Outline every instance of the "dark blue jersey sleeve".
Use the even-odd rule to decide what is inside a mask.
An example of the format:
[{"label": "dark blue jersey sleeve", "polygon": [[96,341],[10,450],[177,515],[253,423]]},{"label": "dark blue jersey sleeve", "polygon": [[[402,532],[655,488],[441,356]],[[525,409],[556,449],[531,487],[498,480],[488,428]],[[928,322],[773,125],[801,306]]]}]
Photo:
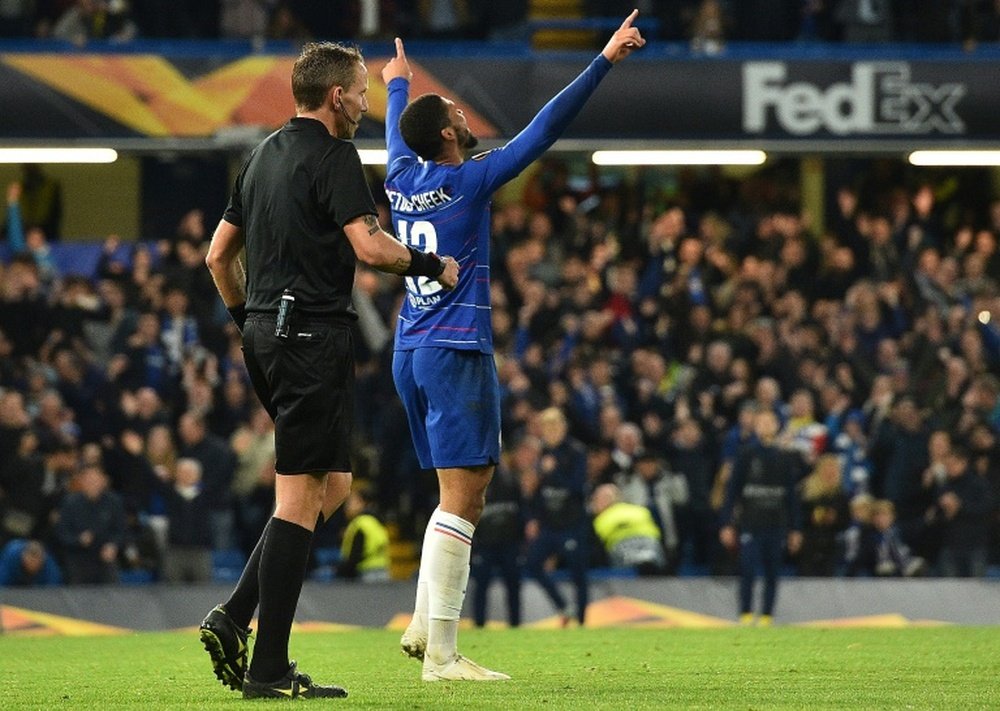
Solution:
[{"label": "dark blue jersey sleeve", "polygon": [[408,146],[403,139],[399,127],[399,119],[408,102],[409,81],[401,77],[397,77],[389,82],[385,124],[386,140],[388,156],[387,163],[387,179],[399,170],[417,160],[417,156]]},{"label": "dark blue jersey sleeve", "polygon": [[723,504],[720,510],[719,521],[720,527],[735,525],[734,516],[734,510],[745,484],[748,462],[751,452],[750,448],[745,446],[739,449],[733,463],[729,479],[726,485]]},{"label": "dark blue jersey sleeve", "polygon": [[598,55],[582,73],[546,104],[523,130],[504,146],[488,153],[483,160],[483,188],[485,193],[491,193],[514,177],[546,151],[560,136],[579,112],[613,65],[602,55]]},{"label": "dark blue jersey sleeve", "polygon": [[787,483],[787,487],[788,527],[790,531],[801,531],[803,524],[802,499],[798,483],[801,478],[801,474],[804,467],[797,453],[787,453],[793,460],[789,467],[790,476]]}]

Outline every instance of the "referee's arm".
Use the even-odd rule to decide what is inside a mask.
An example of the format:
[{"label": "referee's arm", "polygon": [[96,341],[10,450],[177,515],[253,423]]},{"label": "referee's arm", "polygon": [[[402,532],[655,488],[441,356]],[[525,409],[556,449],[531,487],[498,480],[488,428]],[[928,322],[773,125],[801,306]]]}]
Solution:
[{"label": "referee's arm", "polygon": [[456,261],[450,256],[439,257],[409,248],[381,229],[375,216],[371,214],[365,214],[357,217],[344,225],[343,230],[353,248],[358,259],[380,271],[409,276],[427,276],[438,281],[446,289],[453,289],[457,283],[459,269]]},{"label": "referee's arm", "polygon": [[246,280],[243,267],[239,260],[239,255],[244,246],[244,234],[241,228],[223,219],[219,223],[213,235],[205,261],[224,303],[242,330],[242,318],[246,300]]}]

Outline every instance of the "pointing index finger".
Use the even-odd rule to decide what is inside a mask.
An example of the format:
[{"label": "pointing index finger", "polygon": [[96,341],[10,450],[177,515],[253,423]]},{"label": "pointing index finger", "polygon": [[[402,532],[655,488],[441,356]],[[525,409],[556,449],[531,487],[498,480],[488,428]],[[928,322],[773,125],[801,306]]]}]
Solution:
[{"label": "pointing index finger", "polygon": [[627,29],[631,27],[634,20],[635,20],[639,13],[638,9],[633,9],[632,13],[625,19],[620,28],[621,29]]},{"label": "pointing index finger", "polygon": [[399,37],[395,38],[396,58],[405,58],[405,54],[402,41]]}]

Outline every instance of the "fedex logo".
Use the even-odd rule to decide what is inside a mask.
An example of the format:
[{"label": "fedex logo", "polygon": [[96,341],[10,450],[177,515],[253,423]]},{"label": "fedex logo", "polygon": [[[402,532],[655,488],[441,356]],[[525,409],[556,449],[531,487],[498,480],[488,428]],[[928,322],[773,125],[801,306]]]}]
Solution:
[{"label": "fedex logo", "polygon": [[823,87],[808,81],[787,81],[788,69],[784,62],[748,62],[743,65],[743,128],[748,133],[764,133],[772,120],[785,131],[796,136],[807,136],[824,129],[836,135],[871,134],[961,134],[965,132],[965,123],[957,112],[957,105],[966,93],[966,85],[959,83],[947,83],[936,86],[912,81],[910,64],[904,62],[857,62],[852,65],[850,81]]}]

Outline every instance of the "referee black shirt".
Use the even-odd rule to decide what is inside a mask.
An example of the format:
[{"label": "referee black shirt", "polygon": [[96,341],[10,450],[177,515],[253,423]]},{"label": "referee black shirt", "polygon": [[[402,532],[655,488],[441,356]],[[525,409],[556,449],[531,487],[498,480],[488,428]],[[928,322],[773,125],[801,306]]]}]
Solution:
[{"label": "referee black shirt", "polygon": [[290,288],[296,297],[296,311],[323,316],[356,316],[351,301],[356,255],[342,227],[361,215],[377,213],[354,143],[331,136],[324,125],[315,119],[296,117],[265,139],[253,151],[239,173],[223,219],[243,230],[246,248],[247,312],[276,312],[283,291]]}]

